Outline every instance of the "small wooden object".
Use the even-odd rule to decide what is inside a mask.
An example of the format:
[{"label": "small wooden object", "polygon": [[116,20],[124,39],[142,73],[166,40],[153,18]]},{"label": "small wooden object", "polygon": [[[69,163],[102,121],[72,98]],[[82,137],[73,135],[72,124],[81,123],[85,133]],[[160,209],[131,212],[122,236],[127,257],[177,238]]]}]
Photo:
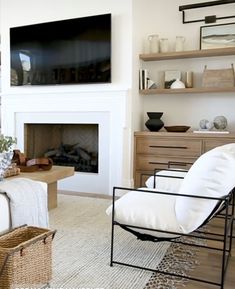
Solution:
[{"label": "small wooden object", "polygon": [[207,67],[206,65],[203,73],[202,86],[207,88],[220,87],[234,87],[235,82],[234,81],[234,69],[233,64],[231,64],[231,68],[225,69],[207,69]]}]

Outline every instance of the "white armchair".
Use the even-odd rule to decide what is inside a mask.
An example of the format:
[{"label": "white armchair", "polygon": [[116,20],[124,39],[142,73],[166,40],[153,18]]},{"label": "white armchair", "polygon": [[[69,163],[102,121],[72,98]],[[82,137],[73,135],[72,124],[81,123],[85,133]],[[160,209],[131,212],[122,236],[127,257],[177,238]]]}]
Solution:
[{"label": "white armchair", "polygon": [[[234,217],[235,159],[235,144],[229,144],[224,146],[218,147],[202,155],[193,165],[187,173],[175,172],[171,172],[169,177],[166,176],[167,171],[159,172],[156,177],[156,188],[153,188],[153,180],[154,176],[146,181],[147,188],[131,189],[118,187],[114,188],[113,203],[106,211],[107,215],[112,215],[111,263],[111,266],[116,263],[136,267],[136,264],[128,264],[124,262],[115,262],[113,257],[114,255],[114,242],[115,224],[137,236],[138,239],[159,242],[165,240],[176,242],[178,237],[183,236],[194,236],[198,229],[215,217],[223,211],[222,217],[224,222],[223,231],[217,235],[218,241],[222,243],[221,281],[213,284],[223,289],[225,269],[231,250],[232,230]],[[115,191],[122,189],[128,192],[119,199],[115,201]],[[197,281],[209,283],[212,282],[205,279],[198,279]],[[156,272],[155,269],[140,267],[146,269]],[[207,238],[211,238],[210,232]]]}]

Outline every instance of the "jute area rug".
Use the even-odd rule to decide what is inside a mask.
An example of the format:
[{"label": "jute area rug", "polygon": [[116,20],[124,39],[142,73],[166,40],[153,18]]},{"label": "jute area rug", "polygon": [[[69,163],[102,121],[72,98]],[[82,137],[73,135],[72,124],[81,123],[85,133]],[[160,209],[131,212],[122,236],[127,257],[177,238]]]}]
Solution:
[{"label": "jute area rug", "polygon": [[[58,207],[50,212],[50,227],[57,230],[56,236],[53,242],[53,279],[50,284],[51,288],[80,289],[142,289],[175,288],[175,282],[167,278],[154,275],[150,272],[118,265],[109,266],[110,256],[111,220],[105,213],[106,208],[111,204],[111,200],[96,198],[84,197],[65,195],[58,195]],[[164,265],[159,265],[168,267],[174,264],[178,267],[174,252],[167,241],[158,243],[137,241],[135,237],[121,229],[117,228],[116,235],[114,256],[115,260],[131,262],[140,265],[156,268],[161,261],[164,257]]]}]

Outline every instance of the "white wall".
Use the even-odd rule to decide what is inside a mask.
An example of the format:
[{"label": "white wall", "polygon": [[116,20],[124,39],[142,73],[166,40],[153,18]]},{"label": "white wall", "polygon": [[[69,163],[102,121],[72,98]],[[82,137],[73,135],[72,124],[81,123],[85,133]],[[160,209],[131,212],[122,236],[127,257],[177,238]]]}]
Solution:
[{"label": "white wall", "polygon": [[[184,24],[182,22],[182,14],[177,7],[183,5],[204,2],[206,0],[199,0],[195,1],[189,0],[149,0],[145,1],[141,0],[135,0],[133,10],[133,30],[135,49],[133,57],[133,68],[141,67],[149,69],[151,78],[158,82],[159,75],[162,76],[164,70],[179,70],[183,71],[192,70],[199,80],[205,64],[210,68],[228,68],[234,61],[234,56],[228,56],[221,58],[214,57],[208,58],[181,60],[152,62],[144,63],[138,60],[138,54],[144,52],[144,42],[148,35],[153,34],[157,34],[161,37],[165,37],[169,39],[170,45],[170,50],[174,49],[175,35],[181,35],[186,37],[185,50],[190,50],[199,49],[200,27],[206,24],[203,22]],[[189,94],[136,96],[133,102],[138,103],[141,108],[134,121],[134,125],[135,129],[146,129],[144,124],[147,119],[146,111],[160,111],[164,112],[162,119],[166,125],[189,125],[197,129],[199,121],[203,118],[207,118],[212,121],[216,115],[224,115],[228,119],[229,129],[235,130],[235,113],[234,115],[235,100],[234,93],[215,93],[213,94]],[[200,19],[207,15],[215,15],[220,16],[231,15],[235,8],[235,4],[216,6],[208,8],[190,10],[186,11],[186,19]],[[135,74],[133,88],[138,87],[138,79]],[[234,21],[231,19],[217,21],[217,24]]]},{"label": "white wall", "polygon": [[[167,69],[193,70],[197,74],[201,72],[205,63],[209,66],[218,68],[227,67],[234,61],[234,55],[223,58],[194,59],[182,61],[174,61],[143,63],[139,60],[139,54],[143,52],[143,44],[149,34],[157,34],[161,37],[169,38],[172,50],[174,41],[176,35],[182,35],[186,37],[185,49],[190,50],[199,48],[199,40],[200,26],[206,25],[202,22],[187,24],[182,24],[182,13],[177,10],[180,5],[191,4],[195,1],[189,0],[100,0],[42,0],[38,1],[26,0],[1,0],[0,23],[2,38],[2,61],[3,97],[7,98],[11,96],[34,93],[43,93],[70,92],[105,90],[109,91],[121,89],[129,92],[125,104],[127,111],[123,145],[124,149],[123,178],[127,184],[132,179],[132,150],[133,134],[135,130],[145,129],[146,111],[164,111],[163,120],[166,125],[186,124],[196,128],[200,119],[207,118],[211,120],[217,115],[225,115],[229,122],[229,128],[235,130],[235,115],[232,110],[235,105],[234,93],[166,95],[155,95],[143,96],[138,94],[138,67],[145,67],[152,71],[150,77],[157,81],[159,73]],[[112,41],[112,68],[113,80],[112,84],[104,85],[82,86],[36,87],[10,87],[9,36],[9,27],[56,20],[111,12],[113,16]],[[219,16],[228,15],[235,8],[233,4],[210,8],[206,8],[188,12],[187,15],[197,18],[207,15],[215,14]],[[229,19],[216,23],[233,22]],[[205,2],[205,0],[197,0],[196,2]]]},{"label": "white wall", "polygon": [[[49,0],[32,1],[26,0],[19,1],[9,0],[1,0],[1,14],[0,18],[1,24],[2,44],[2,66],[4,67],[2,77],[2,97],[3,103],[2,112],[2,130],[4,134],[11,135],[16,135],[17,131],[17,116],[29,111],[33,111],[36,113],[41,113],[49,110],[53,112],[53,107],[49,104],[51,100],[57,93],[60,104],[67,111],[68,101],[65,96],[70,94],[73,99],[71,111],[80,112],[81,108],[79,101],[85,94],[89,94],[93,105],[99,107],[99,111],[106,111],[107,104],[113,107],[109,109],[110,119],[110,128],[109,139],[110,145],[107,155],[113,154],[109,159],[109,166],[106,170],[115,171],[116,179],[113,173],[109,176],[108,185],[120,185],[129,184],[131,175],[130,122],[129,108],[131,96],[130,90],[132,83],[132,16],[132,0],[101,0],[97,1],[91,0]],[[9,28],[17,26],[87,16],[92,15],[103,14],[106,13],[112,13],[112,84],[86,85],[35,86],[10,87],[10,61]],[[102,107],[102,103],[97,95],[102,95],[106,96],[106,105]],[[115,156],[119,160],[111,163]],[[22,150],[23,145],[21,140],[19,145]],[[116,99],[121,99],[122,103],[117,102]],[[115,109],[115,114],[110,113]],[[11,111],[11,117],[9,117],[9,111]],[[115,118],[111,115],[118,115]],[[22,102],[24,108],[22,111]]]}]

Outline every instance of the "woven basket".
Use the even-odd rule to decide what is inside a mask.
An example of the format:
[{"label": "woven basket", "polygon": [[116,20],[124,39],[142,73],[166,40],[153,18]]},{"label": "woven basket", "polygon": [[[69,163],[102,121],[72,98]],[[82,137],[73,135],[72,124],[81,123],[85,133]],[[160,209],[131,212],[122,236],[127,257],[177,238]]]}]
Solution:
[{"label": "woven basket", "polygon": [[202,84],[203,87],[234,87],[235,85],[234,73],[234,69],[233,64],[231,64],[231,68],[225,69],[207,69],[207,67],[206,65],[203,73]]},{"label": "woven basket", "polygon": [[10,289],[26,287],[32,287],[39,288],[48,283],[52,277],[52,242],[55,232],[51,230],[29,226],[21,226],[1,236],[0,237],[0,289]]},{"label": "woven basket", "polygon": [[17,175],[21,174],[20,173],[20,169],[18,167],[14,166],[11,167],[10,167],[4,172],[4,176],[3,177],[5,178]]}]

